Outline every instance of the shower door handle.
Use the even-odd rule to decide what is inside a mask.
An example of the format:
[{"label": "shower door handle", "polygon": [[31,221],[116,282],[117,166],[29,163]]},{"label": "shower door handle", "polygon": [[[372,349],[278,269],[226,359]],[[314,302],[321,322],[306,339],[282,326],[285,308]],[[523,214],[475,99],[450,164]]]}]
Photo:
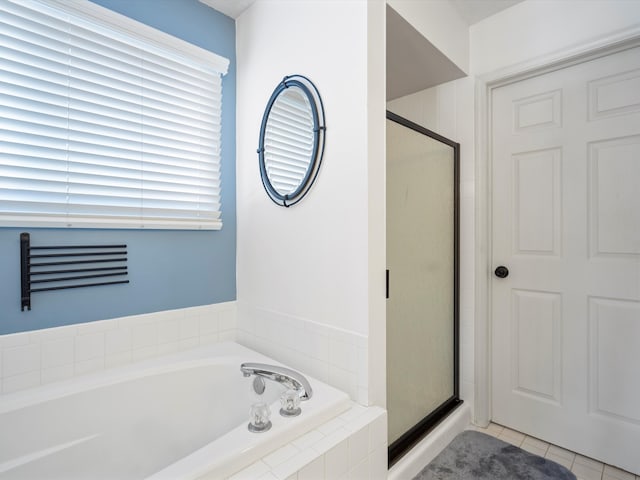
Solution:
[{"label": "shower door handle", "polygon": [[389,299],[389,288],[390,274],[389,269],[386,269],[386,299]]}]

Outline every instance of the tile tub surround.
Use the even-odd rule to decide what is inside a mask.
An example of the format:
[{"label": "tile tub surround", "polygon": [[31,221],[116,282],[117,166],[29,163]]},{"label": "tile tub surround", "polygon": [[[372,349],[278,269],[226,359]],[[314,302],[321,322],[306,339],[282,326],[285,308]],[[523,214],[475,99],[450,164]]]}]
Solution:
[{"label": "tile tub surround", "polygon": [[351,399],[362,405],[368,405],[368,338],[363,335],[329,326],[302,318],[258,308],[250,308],[243,312],[244,308],[238,310],[237,342],[302,371],[349,394]]},{"label": "tile tub surround", "polygon": [[364,407],[353,402],[351,408],[339,416],[264,457],[246,468],[231,476],[226,480],[340,480],[345,479],[382,480],[387,478],[387,415],[385,410],[379,407]]},{"label": "tile tub surround", "polygon": [[[236,324],[237,302],[223,303],[119,318],[0,336],[0,394],[30,388],[80,375],[204,345],[230,340],[239,342],[268,354],[285,363],[291,358],[298,362],[295,367],[345,390],[354,398],[366,398],[366,375],[367,341],[366,337],[306,321],[298,322],[289,335],[277,336],[283,321],[272,318],[258,326],[257,335],[238,329]],[[339,416],[268,455],[230,478],[237,480],[244,478],[268,480],[297,480],[314,479],[339,480],[343,478],[387,479],[387,413],[381,407],[365,407],[352,402],[351,408]]]},{"label": "tile tub surround", "polygon": [[236,333],[236,301],[124,317],[0,336],[0,395],[69,378],[74,376],[192,348],[197,346],[235,339]]}]

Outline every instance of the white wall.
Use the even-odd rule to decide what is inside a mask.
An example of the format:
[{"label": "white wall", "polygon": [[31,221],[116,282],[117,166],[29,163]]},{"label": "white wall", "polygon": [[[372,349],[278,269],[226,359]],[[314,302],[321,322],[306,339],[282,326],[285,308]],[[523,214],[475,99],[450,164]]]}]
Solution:
[{"label": "white wall", "polygon": [[475,82],[473,78],[468,77],[454,81],[388,102],[387,106],[389,110],[450,139],[460,143],[460,332],[460,397],[472,406],[474,401],[474,273],[475,255],[474,232],[474,186],[475,182],[474,145],[474,94]]},{"label": "white wall", "polygon": [[449,1],[386,0],[388,4],[438,49],[454,63],[465,73],[469,73],[469,31],[468,26]]},{"label": "white wall", "polygon": [[[375,21],[376,35],[384,40],[384,3],[266,0],[257,2],[237,19],[237,201],[238,215],[237,276],[239,327],[246,334],[239,339],[284,360],[346,390],[360,403],[368,403],[368,342],[370,310],[377,302],[369,297],[378,292],[384,308],[384,240],[376,239],[373,253],[370,248],[370,236],[377,231],[369,225],[371,217],[383,223],[384,211],[373,213],[369,197],[370,181],[384,184],[384,139],[370,138],[369,128],[377,128],[369,120],[370,111],[384,130],[384,47],[373,52],[368,49],[368,22]],[[302,202],[288,209],[274,205],[265,194],[260,178],[256,150],[262,114],[271,93],[284,76],[298,73],[307,76],[316,84],[324,102],[327,128],[324,160],[316,183]],[[376,69],[381,70],[376,79],[369,80],[369,72]],[[302,358],[307,352],[312,358]]]},{"label": "white wall", "polygon": [[[284,0],[257,2],[237,20],[238,92],[237,108],[238,298],[243,304],[283,312],[362,334],[367,334],[367,249],[366,89],[362,88],[366,83],[366,4],[359,2],[301,2]],[[268,199],[260,180],[256,150],[261,119],[267,101],[273,90],[283,77],[294,73],[305,74],[316,84],[325,104],[327,131],[324,161],[315,185],[301,203],[288,209],[277,206]]]},{"label": "white wall", "polygon": [[614,38],[630,29],[637,28],[640,23],[640,2],[633,0],[527,0],[511,7],[470,27],[471,61],[471,72],[476,75],[481,75],[518,64],[530,62],[536,58],[572,48],[580,49],[597,40],[610,37]]}]

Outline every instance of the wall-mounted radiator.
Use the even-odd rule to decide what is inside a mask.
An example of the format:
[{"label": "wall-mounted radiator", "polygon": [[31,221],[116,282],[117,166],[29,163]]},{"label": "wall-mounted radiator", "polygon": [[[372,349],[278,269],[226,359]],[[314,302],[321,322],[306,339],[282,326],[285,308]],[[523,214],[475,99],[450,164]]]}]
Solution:
[{"label": "wall-mounted radiator", "polygon": [[[129,283],[129,280],[121,279],[128,274],[127,267],[127,245],[69,245],[35,246],[30,245],[30,233],[21,233],[20,237],[21,257],[21,309],[31,310],[31,294],[36,292]],[[112,280],[95,282],[94,279],[114,278]]]}]

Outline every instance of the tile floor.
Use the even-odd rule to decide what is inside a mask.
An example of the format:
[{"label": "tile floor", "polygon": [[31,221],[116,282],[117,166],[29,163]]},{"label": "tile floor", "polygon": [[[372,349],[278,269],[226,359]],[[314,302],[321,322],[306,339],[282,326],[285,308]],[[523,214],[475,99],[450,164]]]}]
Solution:
[{"label": "tile floor", "polygon": [[527,451],[551,460],[566,467],[574,473],[578,480],[640,480],[640,477],[633,474],[564,449],[497,424],[491,423],[487,428],[471,427],[475,430],[488,434],[517,446]]}]

